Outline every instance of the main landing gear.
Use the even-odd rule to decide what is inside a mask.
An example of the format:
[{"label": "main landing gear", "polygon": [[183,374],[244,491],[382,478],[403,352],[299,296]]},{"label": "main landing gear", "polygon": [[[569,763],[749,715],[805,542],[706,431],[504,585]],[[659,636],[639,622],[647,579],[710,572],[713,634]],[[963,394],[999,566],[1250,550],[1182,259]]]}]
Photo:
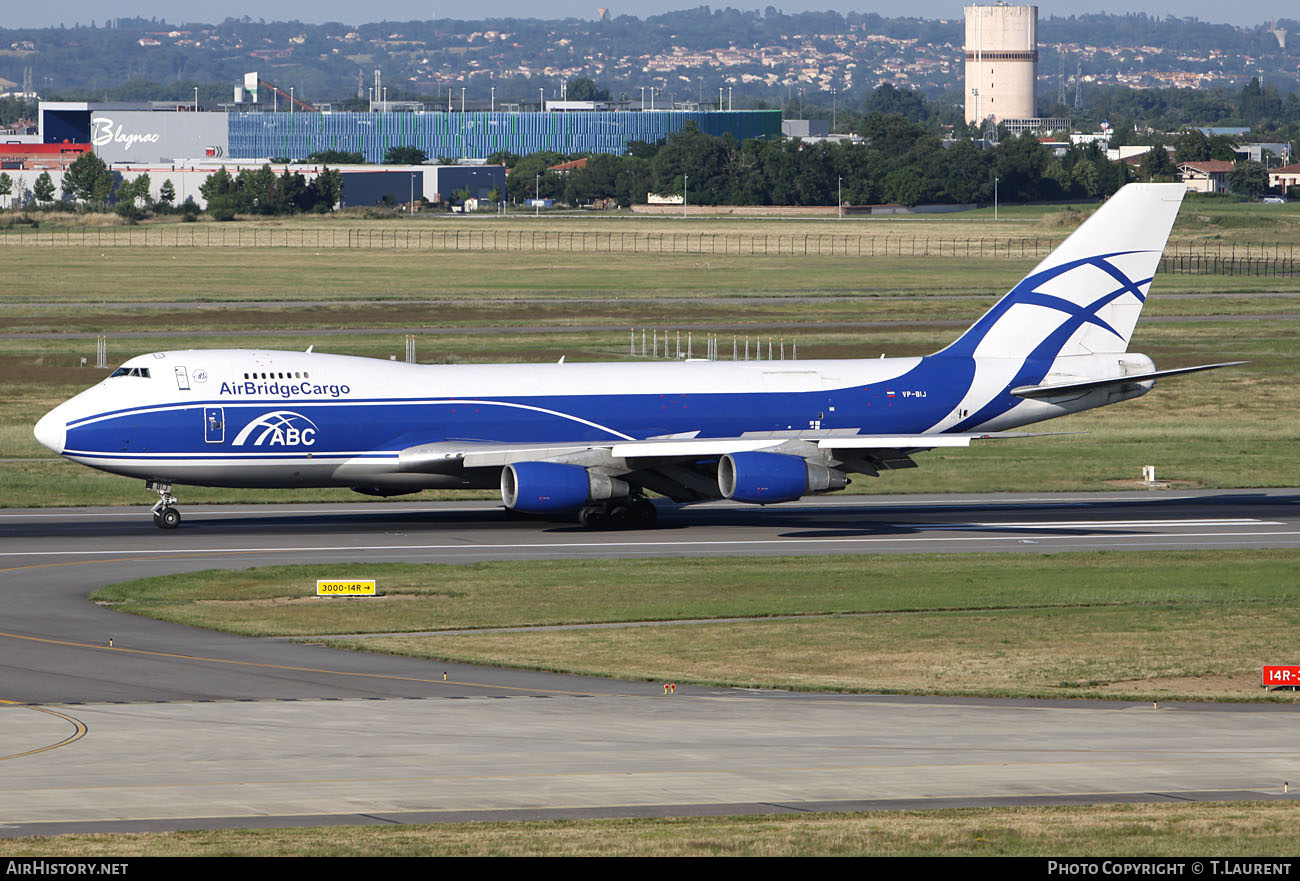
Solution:
[{"label": "main landing gear", "polygon": [[152,512],[155,525],[164,529],[174,529],[178,527],[181,521],[180,512],[173,506],[177,500],[171,493],[171,484],[152,481],[146,481],[146,488],[159,494],[159,500],[153,507]]},{"label": "main landing gear", "polygon": [[657,516],[657,510],[654,504],[643,498],[615,500],[585,506],[578,511],[578,520],[584,526],[590,528],[630,528],[647,527],[653,524]]}]

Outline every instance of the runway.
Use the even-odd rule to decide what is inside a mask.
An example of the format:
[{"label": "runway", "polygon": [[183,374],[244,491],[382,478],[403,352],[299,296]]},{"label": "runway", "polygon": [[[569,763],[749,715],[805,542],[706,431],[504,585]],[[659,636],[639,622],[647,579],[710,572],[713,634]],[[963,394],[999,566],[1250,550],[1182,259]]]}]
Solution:
[{"label": "runway", "polygon": [[1300,761],[1291,749],[1298,708],[1254,705],[1151,705],[834,696],[684,687],[666,698],[658,683],[631,683],[430,663],[223,635],[122,615],[85,601],[90,590],[129,578],[172,572],[325,560],[462,562],[512,558],[1009,551],[1300,546],[1300,491],[1278,490],[836,498],[763,509],[721,505],[665,508],[656,529],[592,533],[570,525],[511,519],[487,503],[185,507],[183,528],[167,533],[153,527],[146,508],[0,510],[0,836],[68,830],[438,820],[493,816],[620,816],[844,807],[1201,798],[1283,798],[1282,782],[1300,780]]}]

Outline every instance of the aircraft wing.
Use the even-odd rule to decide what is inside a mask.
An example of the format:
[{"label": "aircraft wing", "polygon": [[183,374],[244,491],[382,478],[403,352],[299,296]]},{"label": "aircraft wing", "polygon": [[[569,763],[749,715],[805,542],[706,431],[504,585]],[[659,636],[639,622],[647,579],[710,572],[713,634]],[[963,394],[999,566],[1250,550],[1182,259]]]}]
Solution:
[{"label": "aircraft wing", "polygon": [[512,463],[539,461],[578,465],[635,482],[679,502],[718,497],[716,470],[718,460],[728,453],[767,452],[798,456],[850,472],[875,475],[880,471],[916,467],[911,454],[939,447],[969,447],[973,441],[1029,437],[1035,433],[1005,432],[934,434],[858,434],[844,429],[827,431],[753,433],[731,438],[676,437],[582,442],[522,444],[467,440],[418,445],[399,451],[399,472],[451,473],[484,468],[501,468]]}]

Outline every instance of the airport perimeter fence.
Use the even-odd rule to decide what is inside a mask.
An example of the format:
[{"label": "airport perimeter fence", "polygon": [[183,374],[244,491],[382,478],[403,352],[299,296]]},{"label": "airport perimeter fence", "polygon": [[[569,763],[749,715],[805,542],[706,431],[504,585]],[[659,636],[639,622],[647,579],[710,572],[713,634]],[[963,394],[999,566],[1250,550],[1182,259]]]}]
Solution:
[{"label": "airport perimeter fence", "polygon": [[[1062,239],[1037,237],[943,237],[817,233],[677,232],[499,229],[270,228],[224,224],[185,224],[153,227],[14,229],[0,235],[0,246],[103,247],[348,249],[453,252],[576,253],[672,256],[820,256],[987,259],[1039,259],[1050,253]],[[1293,244],[1171,243],[1162,259],[1160,271],[1210,275],[1300,276],[1300,259]]]}]

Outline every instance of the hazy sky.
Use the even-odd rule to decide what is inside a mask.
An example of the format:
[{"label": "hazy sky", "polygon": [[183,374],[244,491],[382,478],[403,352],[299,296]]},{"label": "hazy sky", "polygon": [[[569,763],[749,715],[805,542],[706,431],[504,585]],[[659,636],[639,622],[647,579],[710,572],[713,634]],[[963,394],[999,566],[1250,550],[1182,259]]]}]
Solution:
[{"label": "hazy sky", "polygon": [[[227,0],[215,5],[186,4],[168,0],[65,0],[54,3],[30,4],[10,0],[0,21],[2,27],[41,27],[95,22],[101,25],[107,18],[121,16],[160,17],[172,22],[194,20],[211,22],[230,16],[313,22],[338,21],[351,24],[384,20],[398,21],[444,17],[463,19],[503,17],[594,18],[596,6],[607,4],[612,15],[633,14],[639,17],[702,5],[685,0],[642,0],[622,7],[612,0],[554,0],[541,4],[519,0],[484,0],[474,3],[441,4],[416,0],[383,0],[367,4],[337,0],[317,0],[310,4],[280,0]],[[1149,14],[1195,17],[1204,21],[1253,26],[1279,17],[1300,18],[1294,2],[1279,0],[1237,0],[1231,4],[1216,0],[1048,0],[1038,3],[1040,17],[1095,12],[1145,12]],[[826,0],[737,0],[709,4],[716,8],[764,9],[769,4],[788,12],[809,10],[874,11],[886,16],[903,12],[897,2]],[[961,18],[963,3],[950,0],[912,0],[905,5],[906,14],[926,18]]]}]

